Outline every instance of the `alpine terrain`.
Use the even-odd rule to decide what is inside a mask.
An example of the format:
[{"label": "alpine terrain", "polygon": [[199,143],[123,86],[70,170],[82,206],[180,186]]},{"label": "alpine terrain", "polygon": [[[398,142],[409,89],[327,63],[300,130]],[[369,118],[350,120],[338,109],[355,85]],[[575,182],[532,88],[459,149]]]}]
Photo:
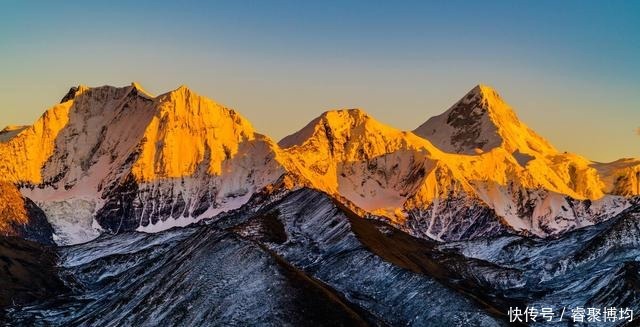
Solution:
[{"label": "alpine terrain", "polygon": [[[473,88],[449,109],[409,131],[398,130],[375,119],[361,109],[328,110],[296,132],[277,142],[257,132],[242,115],[183,86],[155,97],[134,82],[127,87],[74,87],[31,126],[9,126],[0,133],[0,321],[17,326],[206,326],[233,325],[286,326],[486,326],[570,324],[559,315],[574,308],[624,307],[640,312],[640,172],[640,159],[625,158],[609,163],[594,162],[579,155],[560,151],[526,125],[496,91],[482,84]],[[512,321],[512,308],[550,307],[557,320]],[[606,326],[622,326],[633,322],[617,317]]]}]

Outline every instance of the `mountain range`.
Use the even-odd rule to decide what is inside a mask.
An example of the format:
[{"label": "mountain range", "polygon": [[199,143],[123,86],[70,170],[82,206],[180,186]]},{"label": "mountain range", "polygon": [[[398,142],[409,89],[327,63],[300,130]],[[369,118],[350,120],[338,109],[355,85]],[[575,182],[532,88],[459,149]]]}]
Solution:
[{"label": "mountain range", "polygon": [[127,87],[74,87],[31,126],[9,126],[0,132],[0,302],[0,320],[12,325],[119,326],[251,325],[506,326],[510,307],[553,305],[557,314],[563,307],[620,305],[640,310],[640,267],[634,259],[640,255],[640,159],[626,158],[603,164],[572,153],[562,152],[525,125],[495,90],[478,84],[443,114],[427,119],[412,131],[403,131],[381,123],[359,108],[327,111],[296,132],[277,142],[257,132],[242,115],[184,87],[154,97],[134,82]]},{"label": "mountain range", "polygon": [[[639,194],[640,159],[623,159],[610,163],[597,163],[575,154],[561,152],[519,120],[510,106],[492,89],[483,85],[476,86],[443,114],[431,118],[411,132],[398,130],[378,121],[360,109],[326,111],[300,130],[277,142],[256,132],[248,121],[235,111],[197,94],[184,86],[155,98],[134,83],[126,87],[72,87],[60,103],[50,108],[31,126],[5,128],[0,134],[0,171],[5,187],[15,186],[21,194],[21,200],[36,204],[53,227],[53,236],[58,244],[73,244],[88,241],[104,232],[113,233],[128,231],[156,232],[177,226],[185,226],[240,207],[260,192],[276,192],[307,187],[327,193],[364,216],[382,219],[413,235],[440,241],[463,240],[506,233],[547,237],[607,220],[629,206],[629,199]],[[13,213],[8,221],[24,225],[27,219],[24,213]],[[14,228],[2,227],[4,234],[21,234]]]}]

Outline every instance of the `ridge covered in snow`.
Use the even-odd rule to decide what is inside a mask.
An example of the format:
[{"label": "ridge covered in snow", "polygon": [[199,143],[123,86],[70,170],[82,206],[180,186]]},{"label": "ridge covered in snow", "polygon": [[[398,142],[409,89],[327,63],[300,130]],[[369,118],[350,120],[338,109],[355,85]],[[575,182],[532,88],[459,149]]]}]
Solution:
[{"label": "ridge covered in snow", "polygon": [[578,155],[560,152],[520,121],[509,105],[491,88],[479,84],[445,113],[430,119],[412,133],[403,132],[380,123],[360,109],[329,111],[315,119],[300,131],[278,142],[284,151],[300,163],[309,180],[315,181],[315,186],[339,198],[343,198],[371,214],[384,217],[415,234],[441,240],[452,240],[503,232],[507,229],[543,237],[590,225],[608,219],[628,206],[628,200],[620,195],[629,196],[638,195],[631,164],[620,164],[616,171],[601,175],[603,168]]}]

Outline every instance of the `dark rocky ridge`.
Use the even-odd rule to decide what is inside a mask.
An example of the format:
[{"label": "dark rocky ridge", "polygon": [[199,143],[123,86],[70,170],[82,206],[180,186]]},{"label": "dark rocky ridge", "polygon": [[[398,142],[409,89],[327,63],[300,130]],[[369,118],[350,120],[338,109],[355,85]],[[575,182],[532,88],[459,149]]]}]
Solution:
[{"label": "dark rocky ridge", "polygon": [[[367,321],[358,313],[345,304],[330,290],[259,247],[228,232],[205,226],[196,229],[187,228],[149,235],[125,233],[112,237],[104,237],[91,243],[64,249],[65,275],[69,275],[68,283],[76,285],[74,293],[51,299],[37,306],[14,311],[10,315],[10,322],[21,325],[37,324],[75,326],[100,326],[107,323],[118,326],[199,326],[232,325],[296,326],[307,325],[330,326],[351,326],[368,325]],[[42,315],[44,309],[48,315]]]},{"label": "dark rocky ridge", "polygon": [[224,324],[277,325],[508,326],[508,307],[543,306],[562,307],[618,305],[640,310],[639,272],[636,261],[640,228],[637,223],[639,206],[632,207],[611,220],[549,240],[511,235],[485,237],[467,241],[440,243],[415,238],[382,222],[364,219],[323,193],[307,189],[292,192],[267,194],[254,197],[247,206],[223,215],[203,226],[175,229],[155,234],[127,233],[102,237],[92,242],[62,249],[62,275],[74,293],[55,296],[34,306],[13,308],[7,317],[13,324],[94,325],[129,325],[204,326]]}]

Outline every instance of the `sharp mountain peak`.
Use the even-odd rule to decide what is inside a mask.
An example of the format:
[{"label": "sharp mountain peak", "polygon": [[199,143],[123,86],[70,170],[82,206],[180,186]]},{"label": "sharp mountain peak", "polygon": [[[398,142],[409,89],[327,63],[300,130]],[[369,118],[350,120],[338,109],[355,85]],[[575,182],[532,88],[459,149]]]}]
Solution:
[{"label": "sharp mountain peak", "polygon": [[466,154],[476,154],[492,150],[497,147],[502,147],[511,152],[518,150],[524,153],[553,153],[557,152],[554,147],[519,120],[512,107],[506,103],[497,91],[487,85],[479,84],[473,88],[450,108],[442,114],[432,117],[413,131],[416,134],[427,139],[438,147],[447,152]]},{"label": "sharp mountain peak", "polygon": [[379,121],[365,111],[359,108],[352,108],[350,109],[339,109],[327,111],[314,119],[303,128],[297,132],[290,135],[282,139],[278,144],[285,149],[296,145],[301,145],[315,138],[325,138],[343,143],[360,138],[363,139],[383,141],[377,138],[392,139],[416,138],[423,143],[428,143],[426,140],[417,138],[412,133],[399,130],[393,127],[387,125]]},{"label": "sharp mountain peak", "polygon": [[[480,118],[482,114],[488,114],[494,123],[520,123],[512,107],[505,101],[497,90],[492,87],[485,84],[478,84],[469,91],[444,113],[456,114],[462,116],[469,115],[465,118]],[[451,110],[462,104],[469,105],[463,110]]]},{"label": "sharp mountain peak", "polygon": [[333,115],[347,115],[353,117],[368,117],[368,113],[367,112],[360,108],[341,108],[343,109],[338,109],[328,110],[322,113],[320,117],[325,117]]},{"label": "sharp mountain peak", "polygon": [[186,84],[183,84],[177,87],[177,88],[166,93],[164,94],[191,94],[199,96],[200,95],[190,89]]},{"label": "sharp mountain peak", "polygon": [[342,109],[330,110],[325,112],[318,118],[324,123],[336,128],[344,127],[346,123],[350,128],[364,124],[370,121],[378,122],[366,112],[359,108],[351,108],[349,109]]},{"label": "sharp mountain peak", "polygon": [[479,83],[471,89],[468,93],[469,94],[476,94],[480,95],[484,97],[500,97],[500,96],[496,89],[491,86],[487,84]]}]

